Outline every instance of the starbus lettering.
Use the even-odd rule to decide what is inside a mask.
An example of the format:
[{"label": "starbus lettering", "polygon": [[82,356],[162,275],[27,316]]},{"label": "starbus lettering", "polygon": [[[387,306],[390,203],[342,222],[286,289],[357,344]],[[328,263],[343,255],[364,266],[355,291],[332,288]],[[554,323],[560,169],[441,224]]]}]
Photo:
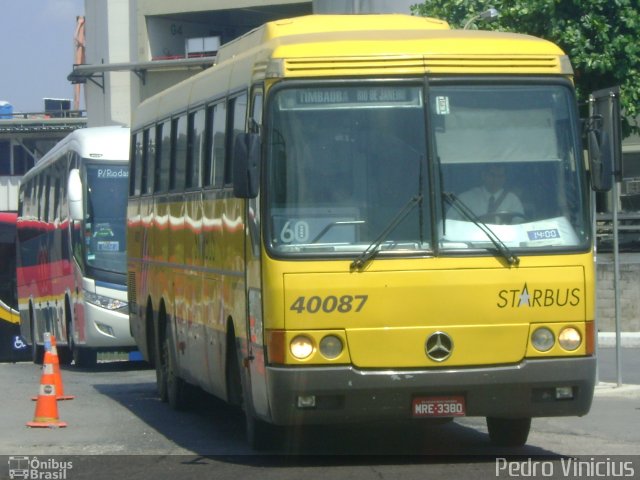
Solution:
[{"label": "starbus lettering", "polygon": [[530,290],[525,282],[523,288],[519,289],[501,290],[498,294],[497,308],[543,307],[574,307],[579,305],[581,300],[581,292],[580,288],[559,288],[553,289],[551,288]]}]

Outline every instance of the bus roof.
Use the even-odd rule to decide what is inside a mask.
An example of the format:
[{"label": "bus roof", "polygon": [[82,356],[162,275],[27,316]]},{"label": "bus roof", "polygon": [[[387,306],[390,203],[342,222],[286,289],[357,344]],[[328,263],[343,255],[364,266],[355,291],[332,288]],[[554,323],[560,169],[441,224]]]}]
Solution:
[{"label": "bus roof", "polygon": [[33,168],[28,171],[23,178],[22,182],[41,171],[67,151],[74,151],[82,158],[115,161],[129,161],[129,127],[117,126],[82,128],[74,131],[61,140],[38,161]]},{"label": "bus roof", "polygon": [[203,101],[269,78],[303,78],[418,76],[428,74],[475,75],[558,75],[571,76],[573,72],[567,57],[559,47],[548,41],[527,35],[473,30],[452,30],[446,22],[430,18],[396,14],[360,15],[320,15],[316,14],[270,22],[221,47],[214,66],[142,102],[135,116],[135,125],[146,124],[152,119],[160,119]]}]

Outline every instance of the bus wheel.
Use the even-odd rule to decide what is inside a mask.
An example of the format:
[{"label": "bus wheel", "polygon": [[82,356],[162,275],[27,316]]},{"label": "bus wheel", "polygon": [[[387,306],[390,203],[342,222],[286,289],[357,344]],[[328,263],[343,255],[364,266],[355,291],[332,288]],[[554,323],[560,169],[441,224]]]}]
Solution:
[{"label": "bus wheel", "polygon": [[71,316],[70,312],[69,299],[65,297],[65,319],[66,337],[66,341],[67,345],[64,347],[57,347],[57,351],[60,365],[70,365],[74,359],[73,350],[73,332]]},{"label": "bus wheel", "polygon": [[505,418],[487,417],[486,421],[490,438],[495,445],[502,446],[521,446],[526,444],[531,424],[531,418],[527,418],[513,419]]},{"label": "bus wheel", "polygon": [[161,309],[158,315],[158,323],[155,322],[154,315],[149,303],[147,307],[145,320],[146,326],[147,349],[149,353],[149,359],[155,368],[157,393],[161,402],[167,402],[167,385],[166,381],[167,375],[167,350],[162,329],[166,324],[164,312],[164,308]]},{"label": "bus wheel", "polygon": [[42,365],[44,358],[44,346],[39,346],[37,343],[37,337],[35,327],[35,321],[32,309],[30,306],[31,326],[32,348],[32,357],[33,363],[38,365]]},{"label": "bus wheel", "polygon": [[268,448],[272,448],[278,445],[278,433],[276,430],[277,427],[271,425],[255,417],[253,412],[248,411],[251,409],[245,409],[246,432],[248,445],[256,451],[262,451]]},{"label": "bus wheel", "polygon": [[156,373],[156,384],[159,397],[162,402],[168,402],[167,381],[167,363],[168,350],[167,343],[163,339],[159,339],[156,344],[154,356],[155,369]]},{"label": "bus wheel", "polygon": [[[242,380],[242,373],[237,352],[234,344],[228,354],[228,366],[229,378],[228,389],[232,397],[236,385],[240,397],[238,400],[244,412],[247,442],[253,450],[260,451],[277,446],[280,439],[277,427],[269,424],[257,418],[254,412],[247,388]],[[231,402],[233,403],[234,398],[230,398]]]},{"label": "bus wheel", "polygon": [[42,365],[43,361],[44,353],[44,347],[42,346],[37,345],[37,344],[34,339],[34,341],[32,347],[32,357],[33,363],[38,365]]},{"label": "bus wheel", "polygon": [[173,337],[171,325],[167,323],[164,342],[166,371],[166,380],[167,400],[172,409],[178,410],[182,410],[186,408],[188,403],[187,386],[183,379],[178,376],[176,353],[174,347]]},{"label": "bus wheel", "polygon": [[60,365],[69,365],[71,364],[73,359],[73,355],[71,350],[70,347],[57,347],[57,351]]},{"label": "bus wheel", "polygon": [[73,358],[75,366],[81,368],[94,368],[97,363],[97,351],[93,349],[89,348],[80,348],[74,344],[71,346],[73,354]]}]

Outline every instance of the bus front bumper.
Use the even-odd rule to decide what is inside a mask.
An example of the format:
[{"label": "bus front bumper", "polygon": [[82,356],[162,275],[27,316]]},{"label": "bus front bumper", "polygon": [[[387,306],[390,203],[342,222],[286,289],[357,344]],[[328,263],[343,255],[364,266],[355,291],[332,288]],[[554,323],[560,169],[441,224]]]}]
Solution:
[{"label": "bus front bumper", "polygon": [[[581,416],[587,414],[591,405],[595,383],[596,357],[578,357],[557,359],[528,359],[516,365],[484,367],[423,370],[359,370],[351,366],[321,367],[267,367],[271,418],[267,419],[276,424],[284,425],[400,420],[413,418],[413,400],[417,398],[433,398],[451,396],[464,397],[465,416],[483,416],[513,418],[557,416]],[[556,398],[556,390],[571,391],[571,397]]]},{"label": "bus front bumper", "polygon": [[77,341],[78,344],[85,347],[102,348],[135,347],[135,341],[131,335],[129,325],[129,315],[118,312],[110,311],[90,303],[86,303],[85,312],[86,332],[86,337],[84,341]]}]

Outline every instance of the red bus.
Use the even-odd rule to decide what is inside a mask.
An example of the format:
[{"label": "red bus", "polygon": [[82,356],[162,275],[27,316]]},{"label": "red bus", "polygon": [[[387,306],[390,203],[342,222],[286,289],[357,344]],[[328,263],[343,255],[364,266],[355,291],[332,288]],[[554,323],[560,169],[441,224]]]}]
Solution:
[{"label": "red bus", "polygon": [[29,348],[20,335],[20,330],[18,308],[16,292],[16,270],[15,266],[16,258],[16,224],[17,214],[13,212],[0,212],[0,361],[15,361],[28,359],[30,354]]}]

